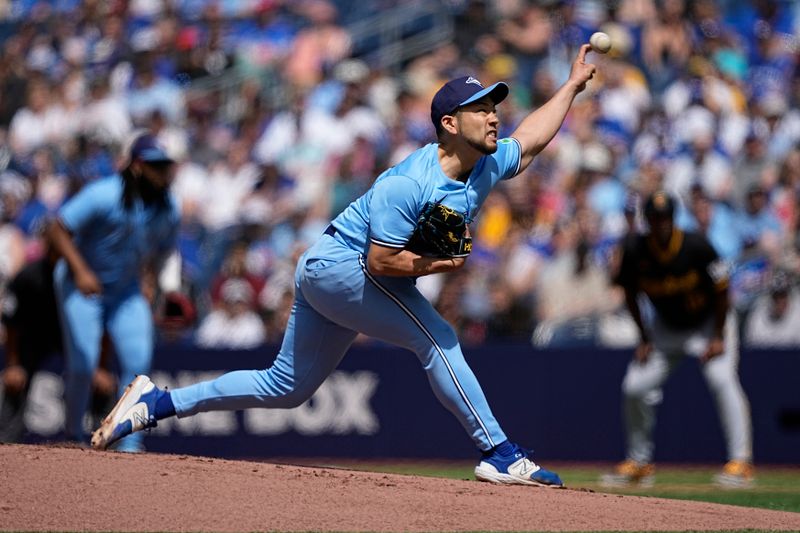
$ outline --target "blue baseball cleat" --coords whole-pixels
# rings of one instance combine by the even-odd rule
[[[92,434],[91,443],[92,447],[99,450],[104,450],[117,441],[135,432],[157,426],[155,415],[155,404],[160,392],[147,376],[139,375],[131,382],[108,416],[104,419],[99,428]]]
[[[558,488],[563,486],[563,482],[557,474],[541,467],[529,459],[526,451],[514,444],[512,453],[508,455],[502,455],[496,451],[484,457],[474,470],[477,480],[500,484],[519,484]]]

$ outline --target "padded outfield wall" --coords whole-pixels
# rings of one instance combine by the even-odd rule
[[[293,410],[252,410],[245,412],[207,413],[180,421],[164,421],[145,438],[150,451],[229,457],[476,458],[476,452],[462,427],[436,400],[415,355],[403,350],[372,344],[353,347],[337,370],[307,403]],[[466,356],[482,385],[497,418],[512,439],[535,450],[536,456],[550,460],[617,461],[623,454],[620,383],[631,352],[590,350],[535,351],[527,344],[496,344],[465,349]],[[740,368],[743,385],[749,397],[753,415],[755,460],[759,463],[800,464],[800,352],[751,351],[743,353]],[[656,460],[670,462],[722,462],[725,458],[722,431],[696,361],[688,358],[667,383],[658,415]],[[157,350],[152,375],[157,384],[174,387],[210,378],[229,369],[266,368],[278,349],[273,347],[251,351],[204,351],[182,346],[162,346]],[[58,439],[63,421],[59,358],[54,358],[35,381],[26,421],[31,433],[27,438],[31,443]]]

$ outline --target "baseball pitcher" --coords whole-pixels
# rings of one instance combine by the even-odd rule
[[[569,79],[547,103],[524,119],[510,138],[498,139],[499,123],[496,107],[510,92],[502,81],[485,88],[477,78],[467,76],[449,81],[434,95],[430,114],[439,140],[417,150],[402,162],[380,174],[371,188],[338,216],[319,239],[299,260],[295,280],[295,301],[281,348],[273,365],[269,369],[231,372],[214,380],[166,392],[155,387],[145,375],[136,379],[93,437],[93,446],[102,449],[125,435],[155,425],[158,419],[174,415],[184,417],[210,410],[235,410],[253,407],[291,408],[308,399],[338,364],[359,332],[409,349],[416,354],[439,401],[456,416],[483,455],[475,471],[478,479],[498,483],[561,486],[559,476],[535,464],[523,449],[509,440],[491,411],[479,384],[465,360],[455,332],[415,287],[415,277],[461,269],[470,253],[471,241],[467,228],[495,184],[519,174],[557,133],[574,98],[592,77],[596,67],[584,61],[590,45],[583,45],[573,64]]]

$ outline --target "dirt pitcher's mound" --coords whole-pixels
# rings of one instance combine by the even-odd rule
[[[1,445],[0,456],[0,530],[109,531],[330,531],[587,530],[788,529],[800,530],[800,514],[693,502],[517,486],[503,487],[476,482],[303,467],[181,456],[149,454],[138,455],[49,446]]]

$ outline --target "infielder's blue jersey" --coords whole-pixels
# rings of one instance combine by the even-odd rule
[[[64,225],[73,235],[74,244],[107,291],[137,287],[142,267],[148,261],[160,262],[174,247],[179,226],[179,214],[174,200],[170,195],[168,209],[162,209],[145,204],[137,198],[130,209],[126,209],[122,199],[124,187],[122,177],[117,174],[94,181],[85,187],[63,205],[59,211],[60,218]]]
[[[442,200],[443,204],[463,214],[469,223],[473,220],[492,188],[501,180],[513,177],[519,172],[521,160],[521,147],[513,137],[498,140],[496,153],[480,158],[465,183],[445,176],[438,159],[438,144],[432,143],[416,151],[400,163],[382,173],[367,192],[348,206],[333,222],[349,248],[366,253],[370,242],[387,247],[404,248],[416,225],[418,215],[426,202]]]

